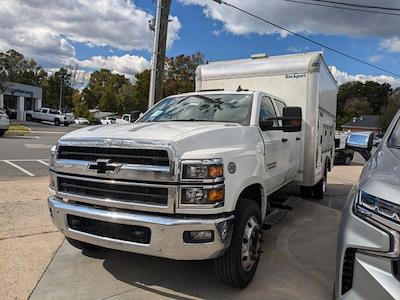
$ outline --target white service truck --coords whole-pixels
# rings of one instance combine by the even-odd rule
[[[56,126],[60,126],[60,124],[63,124],[64,126],[68,126],[73,123],[74,123],[74,118],[72,115],[66,114],[62,114],[59,110],[42,107],[43,108],[27,111],[26,112],[26,120],[29,121],[42,121],[51,122],[55,124]]]
[[[49,209],[54,223],[72,245],[88,250],[103,247],[179,260],[195,260],[214,259],[216,273],[224,284],[244,288],[251,280],[256,270],[262,247],[262,229],[270,226],[273,221],[273,193],[290,183],[300,185],[303,196],[321,198],[325,190],[327,174],[333,163],[337,85],[319,52],[234,61],[218,62],[200,66],[197,70],[196,92],[167,97],[155,105],[134,124],[125,124],[84,128],[63,136],[51,152]]]

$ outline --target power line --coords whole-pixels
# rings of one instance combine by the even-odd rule
[[[346,10],[362,12],[369,13],[379,14],[396,16],[400,16],[400,14],[396,13],[380,11],[369,10],[365,9],[354,8],[337,6],[338,5],[330,5],[326,4],[312,3],[303,1],[295,0],[283,0],[283,1],[295,3],[303,4],[307,5],[323,7],[339,9]]]
[[[222,0],[211,0],[213,1],[228,6],[246,14],[262,21],[280,29],[300,38],[324,48],[338,54],[363,64],[379,70],[392,75],[400,78],[400,74],[398,74],[380,67],[348,54],[335,49],[329,46],[316,41],[312,39],[297,33],[284,27],[274,23],[243,9],[232,4],[226,2]]]
[[[318,2],[322,2],[326,3],[335,4],[346,6],[356,7],[363,8],[376,9],[383,10],[396,11],[400,11],[400,8],[387,7],[379,6],[365,5],[352,3],[348,3],[336,1],[326,0],[309,0],[311,1]]]

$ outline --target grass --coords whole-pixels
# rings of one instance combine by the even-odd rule
[[[14,123],[15,124],[10,124],[9,130],[6,133],[6,135],[25,135],[30,133],[31,131],[31,129],[25,126],[20,124]]]

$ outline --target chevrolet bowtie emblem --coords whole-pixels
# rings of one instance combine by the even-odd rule
[[[114,171],[117,169],[118,165],[116,164],[110,163],[110,159],[98,159],[97,158],[96,163],[90,163],[88,167],[89,170],[97,170],[97,173],[104,174],[108,171]]]

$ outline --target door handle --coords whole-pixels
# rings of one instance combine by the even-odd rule
[[[299,141],[301,138],[300,137],[296,137],[296,141]]]
[[[287,142],[289,140],[286,138],[282,138],[281,142],[282,141],[283,142]]]

